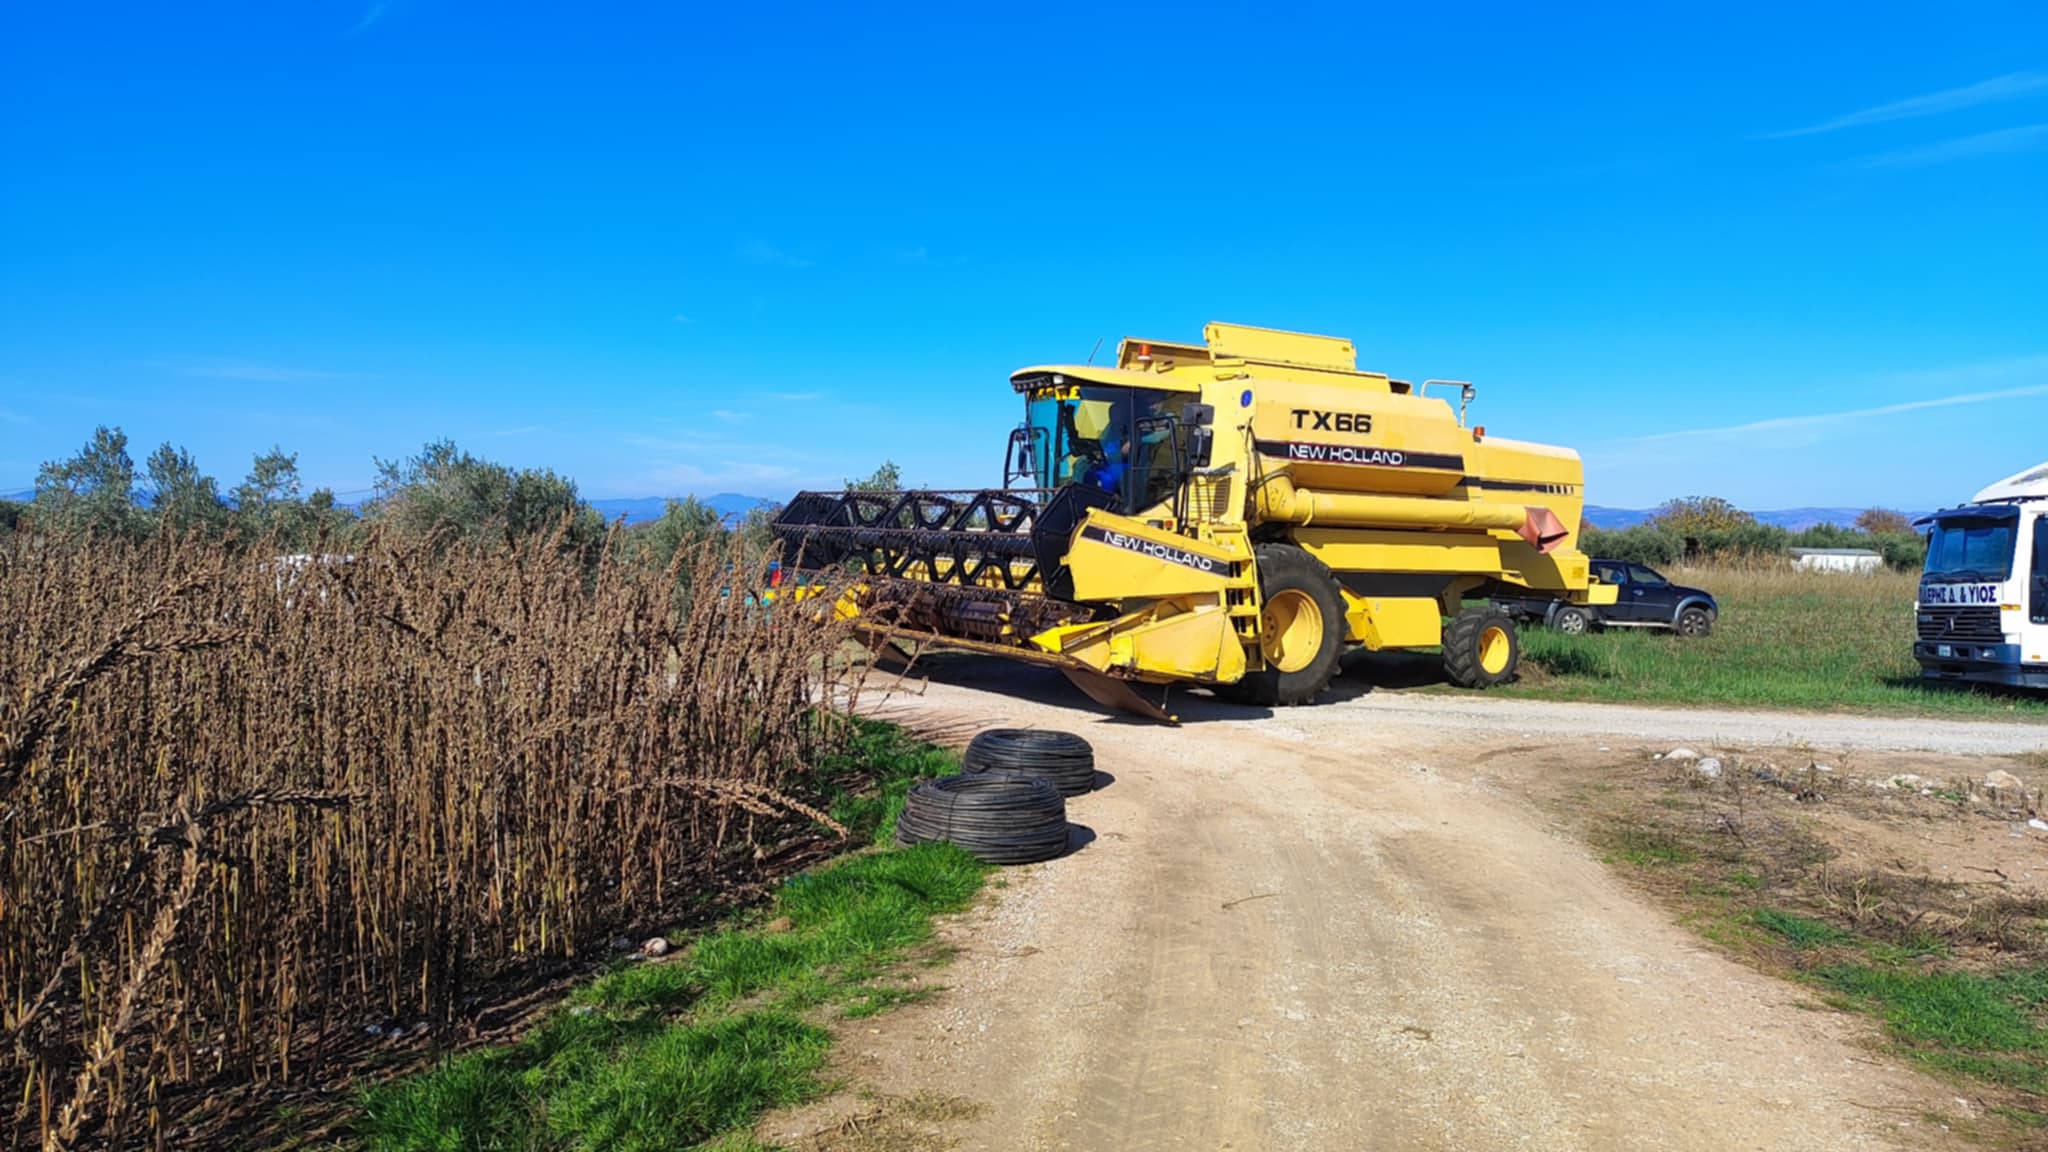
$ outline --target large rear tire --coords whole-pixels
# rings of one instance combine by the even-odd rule
[[[1347,626],[1345,602],[1335,577],[1325,565],[1296,546],[1282,544],[1260,544],[1255,551],[1261,592],[1260,651],[1266,667],[1248,674],[1227,694],[1243,702],[1263,706],[1292,706],[1310,703],[1326,688],[1337,669]]]
[[[1505,614],[1491,608],[1467,609],[1458,615],[1445,630],[1442,649],[1445,671],[1450,681],[1460,687],[1476,689],[1488,688],[1513,678],[1519,665],[1519,639],[1514,622]]]

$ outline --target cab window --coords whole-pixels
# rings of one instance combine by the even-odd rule
[[[1604,563],[1595,563],[1592,567],[1592,572],[1595,580],[1601,583],[1618,586],[1626,582],[1621,566]]]
[[[1118,497],[1117,509],[1131,515],[1169,500],[1177,488],[1186,433],[1172,415],[1178,394],[1160,390],[1090,385],[1071,389],[1049,389],[1034,393],[1027,405],[1027,423],[1038,487],[1051,489],[1078,483],[1095,487]]]
[[[1628,569],[1628,577],[1630,582],[1641,585],[1655,587],[1668,586],[1668,581],[1658,573],[1640,564],[1629,564]]]

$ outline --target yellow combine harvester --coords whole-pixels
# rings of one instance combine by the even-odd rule
[[[1488,687],[1514,675],[1520,652],[1512,620],[1466,599],[1535,590],[1581,604],[1612,603],[1614,588],[1589,581],[1587,557],[1576,550],[1584,470],[1575,451],[1491,437],[1465,420],[1473,389],[1455,382],[1410,383],[1357,369],[1349,340],[1211,323],[1201,345],[1123,340],[1114,366],[1043,366],[1016,371],[1010,382],[1025,397],[1026,421],[1012,435],[1004,488],[976,491],[802,492],[775,522],[788,562],[800,569],[863,573],[837,607],[885,644],[988,651],[1058,667],[1099,702],[1163,719],[1170,717],[1131,685],[1201,684],[1258,705],[1307,704],[1328,685],[1348,644],[1378,650],[1441,647],[1447,676],[1462,687]]]

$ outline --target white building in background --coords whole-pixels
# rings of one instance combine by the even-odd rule
[[[1789,550],[1795,568],[1816,571],[1871,573],[1879,570],[1883,563],[1881,553],[1867,549],[1839,548],[1812,548],[1794,547]]]

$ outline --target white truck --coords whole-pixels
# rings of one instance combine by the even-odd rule
[[[1929,532],[1928,552],[1916,604],[1915,656],[1925,678],[2048,690],[2048,463],[1983,488],[1970,503],[1937,512],[1914,523]]]

